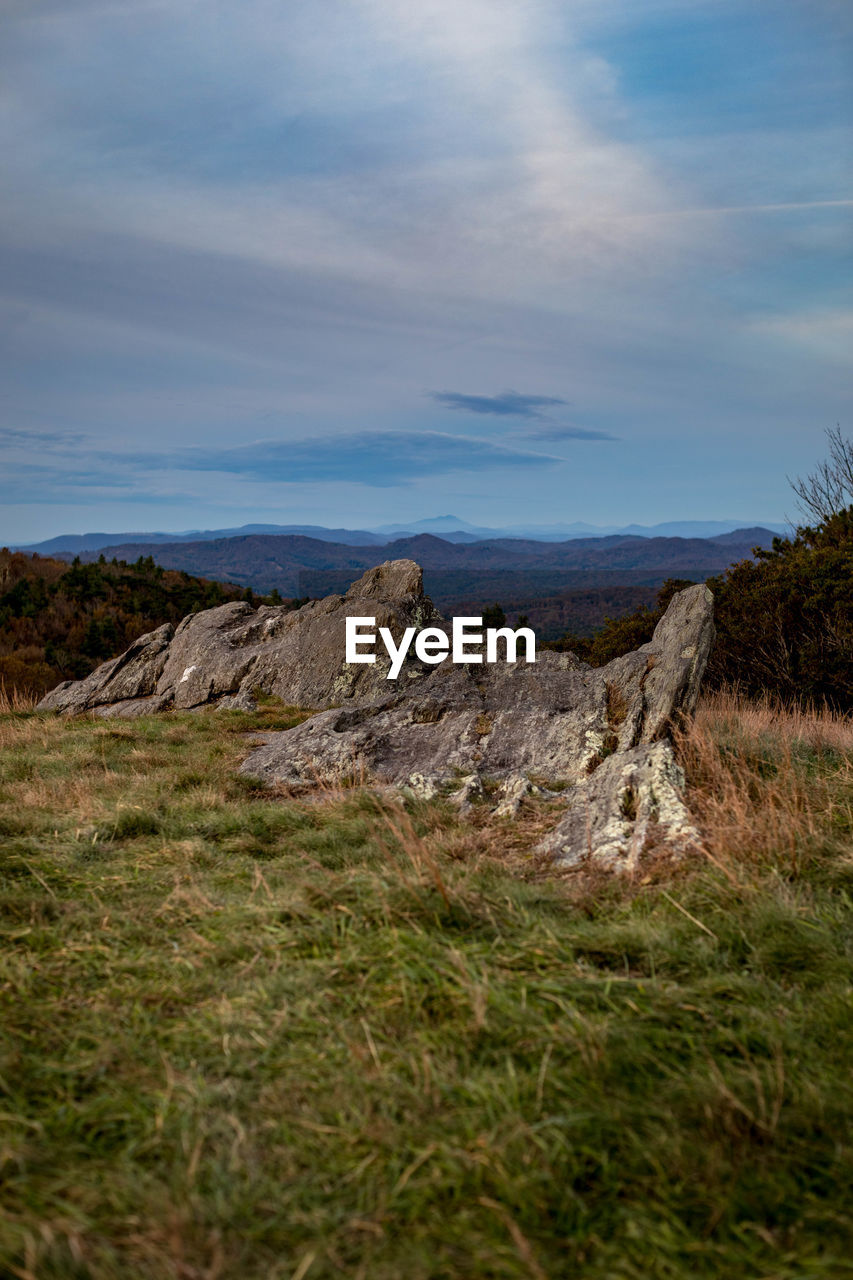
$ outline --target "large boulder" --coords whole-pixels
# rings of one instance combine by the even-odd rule
[[[525,662],[454,666],[446,662],[415,682],[359,705],[325,711],[291,730],[274,734],[245,760],[242,771],[270,782],[296,787],[338,783],[351,779],[401,786],[424,796],[446,794],[465,804],[479,794],[491,800],[500,814],[512,814],[527,792],[560,796],[567,808],[541,846],[563,864],[575,864],[590,856],[611,866],[630,867],[648,842],[681,847],[696,838],[681,796],[683,778],[665,734],[676,716],[693,710],[714,637],[711,592],[702,584],[676,594],[649,643],[597,670],[589,667],[570,654],[540,653],[534,665]]]
[[[422,628],[442,620],[424,591],[421,568],[410,559],[385,563],[366,572],[346,593],[308,603],[299,610],[265,606],[255,611],[248,603],[234,602],[188,616],[175,629],[168,624],[138,639],[124,654],[103,664],[83,680],[64,682],[42,699],[38,708],[74,714],[89,711],[104,716],[133,716],[170,708],[189,709],[209,705],[250,708],[254,692],[277,695],[290,705],[321,707],[362,701],[387,692],[389,661],[380,644],[375,665],[345,663],[345,620],[347,616],[375,616],[377,626],[387,626],[398,643],[406,627]],[[430,669],[410,657],[396,683],[401,686]]]

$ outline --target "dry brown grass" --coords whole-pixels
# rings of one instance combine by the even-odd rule
[[[741,697],[735,690],[727,689],[703,696],[697,712],[697,720],[703,720],[722,732],[737,730],[754,738],[777,737],[790,744],[805,745],[818,753],[831,751],[849,754],[853,749],[853,716],[839,713],[825,707],[813,708],[784,704],[769,696],[762,699],[751,700]]]
[[[0,677],[0,714],[16,713],[30,711],[35,707],[36,697],[32,692],[21,690],[17,688],[7,689],[5,682]]]
[[[749,866],[773,864],[796,874],[812,846],[826,839],[828,828],[850,829],[850,782],[853,771],[853,719],[826,709],[812,710],[785,706],[771,700],[745,701],[730,690],[704,696],[693,719],[676,731],[676,748],[687,775],[689,805],[702,834],[705,855],[732,879],[740,879]]]

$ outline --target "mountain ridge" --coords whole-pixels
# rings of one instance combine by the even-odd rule
[[[275,589],[290,597],[327,595],[347,588],[351,579],[385,559],[413,559],[423,566],[430,594],[441,608],[452,608],[456,600],[506,596],[521,600],[532,593],[537,598],[561,593],[568,588],[615,584],[657,586],[670,577],[698,580],[723,571],[734,560],[750,558],[756,545],[771,546],[774,532],[755,528],[743,531],[736,540],[720,534],[717,539],[653,538],[618,534],[552,543],[509,538],[457,543],[426,532],[398,538],[382,546],[335,543],[301,535],[254,534],[202,541],[155,544],[123,543],[80,554],[81,561],[90,562],[101,556],[132,562],[150,556],[163,567],[232,582],[263,592]],[[68,551],[57,558],[70,559]]]
[[[254,524],[210,530],[191,530],[174,533],[155,531],[92,532],[81,534],[63,534],[35,543],[11,544],[9,549],[44,555],[91,552],[122,545],[157,545],[214,541],[224,538],[251,536],[303,536],[344,545],[385,546],[401,537],[429,533],[442,537],[444,541],[467,543],[478,541],[517,539],[547,543],[614,536],[711,538],[725,536],[747,529],[757,529],[771,533],[783,533],[786,526],[730,521],[696,521],[666,522],[656,525],[594,526],[579,522],[562,525],[523,525],[500,528],[473,525],[457,516],[442,516],[399,524],[388,524],[369,529],[332,528],[307,524]]]

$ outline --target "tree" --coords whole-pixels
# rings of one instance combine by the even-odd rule
[[[801,527],[792,539],[775,538],[771,550],[756,550],[756,558],[729,567],[724,577],[709,579],[708,585],[714,593],[717,640],[708,666],[709,683],[736,683],[744,692],[755,695],[767,693],[804,703],[826,703],[845,710],[853,706],[853,507],[846,507],[813,527]]]
[[[496,602],[493,606],[488,607],[483,610],[482,621],[484,628],[493,628],[498,629],[504,627],[506,623],[506,615],[500,604]]]
[[[843,437],[839,425],[825,432],[829,443],[829,457],[819,465],[815,471],[805,477],[789,481],[797,497],[799,507],[806,517],[821,525],[853,503],[853,442]]]
[[[80,646],[83,653],[90,657],[95,658],[99,657],[102,651],[103,641],[100,621],[94,617],[90,619]]]

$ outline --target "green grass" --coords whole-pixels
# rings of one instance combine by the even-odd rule
[[[848,1141],[852,1044],[850,752],[803,749],[775,760],[765,734],[747,790],[785,766],[820,818],[805,826],[793,859],[744,846],[675,868],[649,861],[634,878],[547,875],[528,852],[543,813],[532,801],[518,824],[478,814],[463,822],[442,802],[403,807],[353,789],[321,801],[268,795],[235,774],[248,730],[296,724],[300,713],[268,705],[255,714],[172,715],[126,723],[10,715],[0,717],[0,1024],[0,1275],[6,1278],[216,1280],[581,1277],[609,1280],[741,1279],[830,1280],[853,1273],[853,1166]],[[727,721],[719,769],[750,754]],[[712,785],[693,761],[696,804]]]

